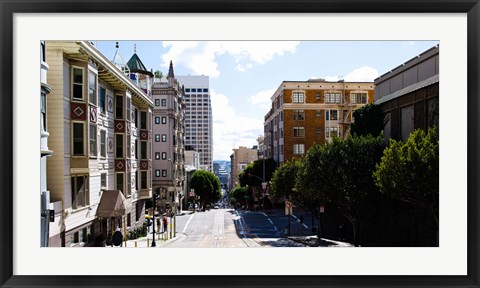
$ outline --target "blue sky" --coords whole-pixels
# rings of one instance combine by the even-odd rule
[[[126,61],[133,55],[134,48],[147,69],[160,70],[166,76],[169,62],[173,61],[175,75],[206,75],[210,77],[210,90],[212,99],[214,160],[229,160],[233,148],[241,146],[251,147],[257,144],[256,138],[263,133],[263,120],[270,107],[270,98],[282,81],[305,81],[311,78],[323,78],[329,81],[337,81],[341,77],[347,81],[372,81],[377,77],[387,72],[439,43],[438,41],[164,41],[119,41],[120,51]],[[96,46],[108,59],[112,60],[115,52],[115,41],[97,41]]]

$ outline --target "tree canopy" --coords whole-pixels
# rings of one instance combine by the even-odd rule
[[[304,201],[332,205],[338,209],[352,225],[355,244],[358,245],[358,221],[360,204],[370,192],[375,191],[375,186],[372,177],[375,166],[380,160],[384,146],[383,136],[374,137],[370,135],[361,137],[353,135],[348,137],[344,140],[335,137],[331,143],[318,144],[309,149],[298,172],[296,189]]]
[[[214,202],[221,198],[221,185],[220,181],[217,176],[212,173],[208,171],[202,170],[198,170],[193,173],[190,184],[190,187],[195,190],[196,195],[200,197],[200,202],[203,203],[211,201]]]
[[[271,158],[263,160],[263,159],[256,160],[248,165],[239,175],[239,180],[240,186],[256,186],[260,188],[262,181],[267,182],[271,179],[274,172],[276,168],[276,162]],[[265,179],[262,178],[265,170]]]
[[[392,197],[430,211],[438,230],[439,190],[439,147],[438,132],[436,128],[429,128],[428,133],[419,129],[410,134],[406,142],[398,141],[391,139],[373,175],[375,183],[382,193],[388,194]]]
[[[372,103],[364,106],[354,111],[353,116],[355,120],[351,125],[351,134],[359,136],[368,136],[366,135],[378,136],[382,132],[385,125],[384,115],[380,108],[380,106]]]

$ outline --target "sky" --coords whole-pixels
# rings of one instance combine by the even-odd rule
[[[264,117],[271,107],[271,97],[283,81],[304,81],[315,78],[322,78],[328,81],[335,81],[339,80],[369,82],[436,45],[439,41],[150,41],[119,41],[119,50],[127,62],[135,51],[147,69],[160,70],[164,75],[168,75],[168,65],[172,60],[175,76],[194,75],[209,75],[213,123],[213,160],[229,160],[234,148],[241,146],[252,147],[258,144],[256,140],[263,132]],[[111,61],[116,51],[115,41],[95,41],[96,48]]]

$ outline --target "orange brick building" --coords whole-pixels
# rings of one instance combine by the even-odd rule
[[[266,158],[273,158],[278,164],[289,160],[302,157],[310,147],[317,143],[328,141],[335,136],[344,137],[348,135],[353,118],[353,111],[374,101],[374,82],[346,82],[342,80],[337,82],[328,82],[322,79],[314,79],[306,81],[283,81],[272,97],[272,105],[270,110],[265,116],[264,129],[265,143],[264,141],[265,154]]]

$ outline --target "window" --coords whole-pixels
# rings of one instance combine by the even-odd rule
[[[322,118],[323,116],[323,110],[316,110],[316,117]]]
[[[304,97],[304,93],[302,92],[293,92],[292,95],[293,99],[293,103],[304,103],[305,101]]]
[[[88,76],[88,83],[89,99],[89,103],[96,106],[98,105],[97,102],[97,75],[91,71],[89,71]]]
[[[124,173],[116,173],[116,184],[115,188],[116,190],[120,190],[124,195],[125,197],[124,180]]]
[[[93,124],[90,124],[89,138],[90,150],[90,156],[93,157],[97,157],[97,126]]]
[[[160,160],[160,152],[155,152],[155,160]]]
[[[162,171],[162,177],[167,177],[167,171],[168,170],[164,169]]]
[[[338,120],[338,110],[330,110],[330,120]]]
[[[141,111],[140,128],[141,129],[147,129],[147,112],[143,111]]]
[[[129,158],[131,157],[131,135],[128,135],[127,133],[126,144],[126,157]]]
[[[138,171],[139,173],[138,169],[136,172],[135,170],[135,188],[138,192],[139,184],[138,186],[139,182],[138,177]]]
[[[76,122],[74,122],[72,126],[73,128],[73,155],[76,156],[85,156],[84,145],[84,123]]]
[[[294,127],[294,137],[305,137],[305,132],[304,127]]]
[[[156,134],[155,137],[155,142],[160,142],[160,134]]]
[[[167,106],[166,103],[166,99],[161,99],[161,105],[162,107],[166,107]]]
[[[155,117],[155,124],[160,124],[160,117]]]
[[[147,158],[147,141],[141,141],[141,159],[146,160]]]
[[[304,120],[305,118],[305,114],[304,110],[294,110],[294,120]]]
[[[71,90],[72,95],[72,99],[77,100],[83,100],[83,69],[74,67],[72,69],[72,92]]]
[[[148,188],[147,181],[148,183],[147,171],[141,171],[141,189],[146,189]]]
[[[316,101],[320,101],[321,100],[321,96],[320,92],[316,92],[315,97],[316,97]]]
[[[322,133],[322,128],[317,126],[316,128],[316,132],[317,136],[320,136]]]
[[[41,58],[43,62],[46,62],[46,45],[45,41],[41,41]]]
[[[72,205],[72,209],[77,209],[89,205],[89,199],[88,180],[88,176],[86,175],[72,175],[71,180],[71,193]]]
[[[99,104],[100,112],[101,114],[105,114],[106,110],[106,89],[102,87],[100,87],[100,95]]]
[[[138,109],[136,108],[133,109],[134,113],[133,111],[134,115],[134,124],[135,128],[138,128]]]
[[[333,104],[337,103],[337,104],[341,103],[341,93],[336,93],[330,92],[325,94],[325,103],[329,104]]]
[[[167,158],[167,153],[166,152],[162,152],[162,160],[166,160]]]
[[[304,144],[294,144],[293,147],[293,154],[296,155],[300,155],[304,154]]]
[[[127,97],[126,108],[127,112],[126,110],[126,120],[131,121],[131,99]]]
[[[206,93],[208,92],[208,88],[203,88],[203,92]],[[205,96],[205,95],[204,94],[204,96]]]
[[[101,176],[101,189],[106,189],[107,187],[107,173],[102,173]]]
[[[127,173],[126,182],[126,197],[130,197],[132,193],[131,180],[131,173],[129,173],[131,172]]]
[[[155,170],[155,177],[160,177],[160,170]]]
[[[135,139],[134,143],[135,147],[134,145],[135,155],[135,159],[138,159],[138,139]]]
[[[326,131],[326,136],[324,137],[328,138],[336,136],[338,136],[338,127],[328,127],[324,130]]]
[[[350,102],[353,104],[366,104],[367,102],[367,93],[351,93],[350,96]]]
[[[124,156],[123,151],[124,153],[124,139],[123,134],[117,134],[115,135],[116,139],[116,144],[115,142],[116,148],[116,158],[123,158]]]
[[[155,99],[155,106],[160,106],[160,99]]]
[[[162,140],[162,142],[167,142],[167,135],[166,134],[162,134],[161,136]]]
[[[123,96],[119,95],[116,95],[115,100],[116,98],[116,108],[115,117],[118,119],[123,119]]]
[[[43,131],[47,131],[46,126],[47,122],[46,124],[46,95],[45,93],[41,93],[41,126],[43,130]]]
[[[162,117],[161,121],[162,119],[161,123],[162,121],[162,124],[166,124],[167,120],[166,122],[167,118],[166,117]]]

